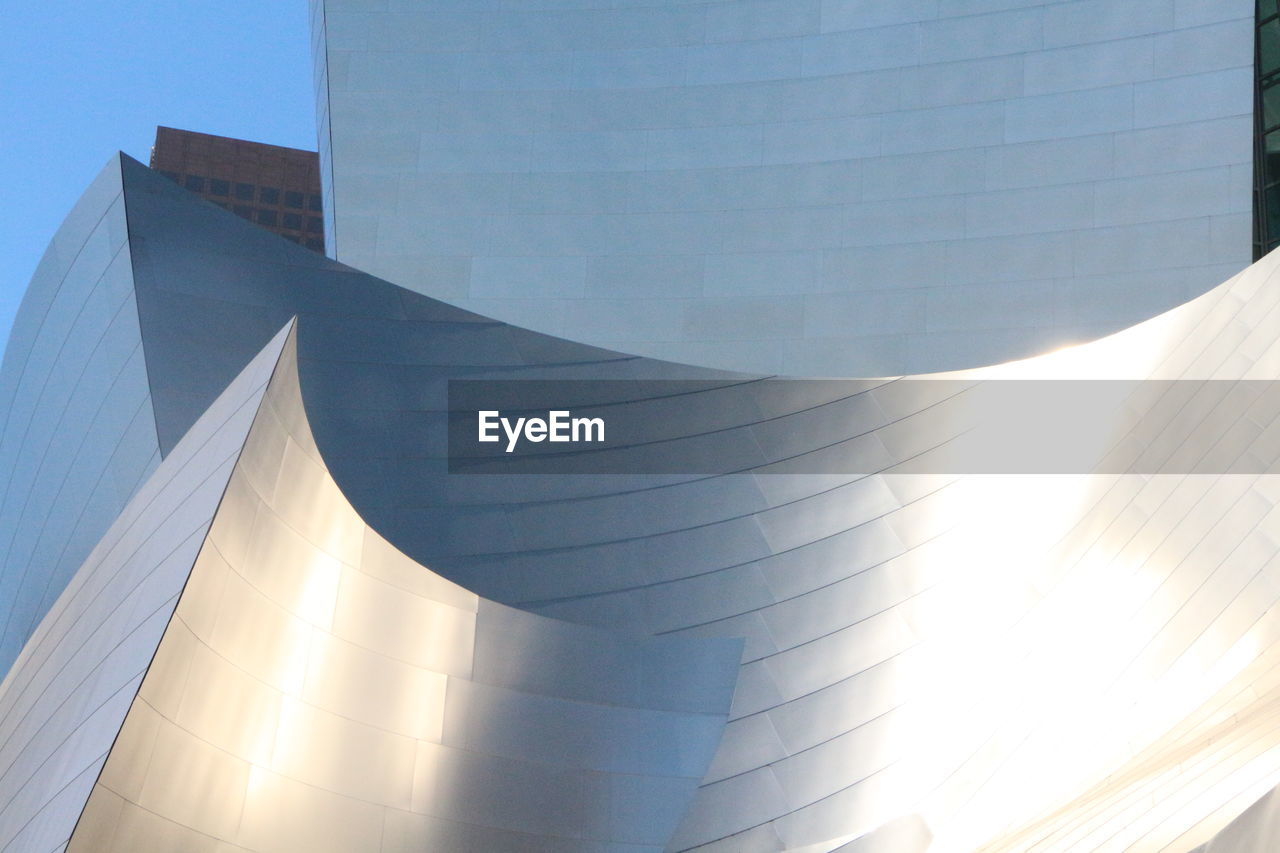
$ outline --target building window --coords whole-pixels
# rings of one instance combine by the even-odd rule
[[[230,182],[226,180],[216,179],[210,179],[209,186],[210,194],[217,196],[228,196],[230,192]]]
[[[323,221],[321,218],[313,217],[309,217],[307,221],[307,231],[311,233],[322,233],[323,229]]]
[[[186,175],[184,185],[186,189],[196,193],[200,193],[204,192],[205,186],[205,177],[197,175]]]
[[[259,191],[259,200],[262,204],[273,205],[278,205],[280,198],[280,189],[273,187],[261,187]]]
[[[284,192],[284,202],[286,207],[297,209],[302,209],[304,202],[304,194],[300,192],[290,191]]]
[[[252,219],[253,213],[253,208],[246,205],[235,205],[234,210],[235,214],[246,219]]]
[[[1276,0],[1259,0],[1256,8],[1255,75],[1254,214],[1254,259],[1258,259],[1280,244],[1280,18]]]
[[[237,200],[253,201],[255,194],[255,185],[248,183],[238,182],[235,186],[235,196]]]
[[[259,210],[257,214],[257,222],[261,225],[272,227],[277,226],[277,211],[273,210]]]
[[[294,213],[283,213],[283,227],[295,230],[303,230],[302,215]]]
[[[309,196],[309,209],[313,211],[322,211],[322,199],[320,195],[313,194]]]

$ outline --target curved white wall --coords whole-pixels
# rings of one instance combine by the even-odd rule
[[[736,369],[823,375],[897,374],[996,362],[1113,331],[1180,303],[1245,267],[1251,256],[1252,3],[1245,0],[808,0],[511,2],[500,0],[312,0],[330,241],[338,259],[408,287],[517,324],[630,352]]]

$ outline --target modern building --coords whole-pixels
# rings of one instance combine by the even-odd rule
[[[278,239],[121,154],[109,163],[56,233],[23,301],[0,372],[0,801],[0,849],[19,851],[421,851],[930,853],[1031,850],[1264,851],[1280,839],[1274,808],[1280,766],[1280,396],[1280,256],[1249,257],[1267,244],[1265,115],[1254,104],[1253,39],[1280,24],[1231,0],[645,2],[360,4],[315,0],[317,97],[330,258]],[[606,387],[624,438],[564,455],[627,461],[613,473],[462,473],[449,439],[455,389],[475,379],[538,388]],[[971,434],[972,402],[1016,379],[1062,395],[1063,378],[1132,390],[1085,417],[1090,455],[1066,471],[998,475],[929,465]],[[857,377],[818,383],[767,380],[775,370]],[[1170,413],[1198,428],[1194,439],[1163,425]],[[1119,452],[1146,466],[1108,467]]]
[[[1255,0],[774,0],[539,3],[474,2],[443,7],[431,0],[376,4],[313,0],[323,176],[333,209],[331,255],[400,285],[529,328],[639,354],[734,369],[808,376],[893,375],[1001,362],[1114,332],[1198,295],[1248,264],[1252,254]]]
[[[165,127],[157,127],[155,144],[151,151],[150,166],[199,196],[294,242],[322,253],[325,248],[318,154],[314,152]]]

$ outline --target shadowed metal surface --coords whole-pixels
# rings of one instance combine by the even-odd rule
[[[0,376],[0,568],[0,666],[7,670],[47,609],[160,458],[137,315],[119,164],[113,159],[84,194],[51,241],[27,289],[8,340]]]

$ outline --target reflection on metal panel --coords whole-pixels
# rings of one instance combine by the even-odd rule
[[[260,851],[543,850],[662,849],[689,804],[719,742],[740,655],[739,641],[628,637],[540,617],[484,601],[410,561],[365,526],[331,480],[308,432],[291,343],[284,351],[177,608],[70,843],[69,850],[211,849],[218,841]]]
[[[824,848],[867,836],[863,848],[894,835],[884,824],[923,822],[938,851],[1016,842],[1075,799],[1120,804],[1162,782],[1139,768],[1167,769],[1172,756],[1209,747],[1215,712],[1248,701],[1249,662],[1272,645],[1269,623],[1255,618],[1273,602],[1267,546],[1274,492],[1270,477],[936,477],[887,473],[901,455],[954,438],[956,426],[927,391],[944,383],[868,383],[870,408],[827,419],[811,415],[817,402],[796,390],[722,416],[769,418],[759,435],[798,448],[824,446],[883,418],[898,425],[877,444],[884,470],[868,475],[795,475],[508,477],[448,475],[443,423],[448,379],[690,379],[733,384],[748,378],[619,355],[488,321],[342,267],[287,254],[259,275],[244,275],[264,246],[238,251],[240,233],[141,174],[134,182],[131,229],[149,237],[138,270],[155,287],[138,292],[142,313],[167,330],[164,361],[185,364],[198,352],[204,370],[227,375],[259,318],[298,313],[299,378],[317,445],[335,480],[364,519],[405,553],[482,596],[571,621],[653,633],[746,638],[746,650],[723,743],[670,846],[675,849]],[[989,379],[1272,379],[1277,295],[1267,286],[1275,265],[1264,262],[1193,303],[1120,335],[1048,357],[947,377],[964,383]],[[1150,847],[1166,832],[1205,832],[1219,824],[1220,779],[1187,772],[1169,782],[1178,793],[1136,820],[1094,821],[1092,806],[1065,810],[1062,821],[1091,833],[1131,826]],[[1241,728],[1242,749],[1213,765],[1223,774],[1262,772],[1271,759]],[[1272,412],[1258,411],[1240,453],[1272,456]],[[191,243],[221,229],[231,262],[214,263]],[[222,330],[235,345],[210,352],[197,342]],[[699,430],[675,415],[671,429]]]
[[[508,326],[406,291],[278,240],[185,194],[131,161],[122,162],[137,304],[161,435],[182,436],[240,369],[296,314],[296,352],[284,355],[176,611],[80,823],[80,848],[380,849],[418,848],[764,850],[936,851],[1194,847],[1278,782],[1275,716],[1280,489],[1274,476],[929,476],[892,473],[905,455],[953,438],[961,427],[933,392],[948,383],[868,381],[861,401],[824,418],[812,385],[778,382],[767,395],[713,414],[760,424],[759,440],[802,451],[884,424],[868,474],[532,476],[448,475],[444,426],[449,379],[699,379],[715,389],[754,379],[622,355]],[[1040,358],[944,377],[976,385],[993,379],[1276,380],[1280,362],[1280,259],[1264,260],[1196,301],[1110,338]],[[1254,464],[1280,458],[1274,406],[1239,411],[1246,427],[1223,445]],[[682,420],[695,406],[670,412],[670,430],[696,433],[711,425]],[[86,748],[77,777],[87,786],[100,753]],[[16,739],[16,749],[45,750],[45,741]]]
[[[1277,792],[1273,790],[1249,807],[1234,821],[1205,844],[1194,849],[1193,853],[1266,853],[1277,848],[1280,843],[1280,817],[1277,813]]]
[[[136,693],[189,575],[286,336],[282,334],[236,378],[138,490],[40,623],[0,687],[0,849],[46,851],[67,841]]]

